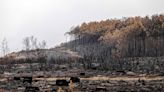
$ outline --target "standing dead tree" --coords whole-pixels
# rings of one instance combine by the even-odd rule
[[[45,49],[47,45],[46,41],[44,39],[43,41],[39,43],[39,49]]]
[[[33,36],[30,37],[31,45],[31,49],[38,49],[38,45],[37,38],[36,38]]]
[[[9,49],[8,47],[8,43],[5,37],[1,43],[1,46],[2,52],[4,56],[8,53]]]
[[[26,51],[29,51],[31,47],[30,44],[30,39],[31,38],[27,37],[23,39],[23,44]]]

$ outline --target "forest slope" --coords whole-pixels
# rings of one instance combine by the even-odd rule
[[[147,66],[152,70],[156,68],[154,67],[160,67],[159,71],[164,68],[162,68],[163,64],[162,65],[163,60],[158,58],[162,58],[164,55],[164,15],[160,14],[162,15],[157,15],[142,17],[136,16],[138,17],[133,17],[118,19],[104,20],[104,21],[84,23],[80,25],[73,28],[72,29],[68,34],[74,39],[69,42],[62,45],[63,46],[72,50],[79,53],[83,58],[84,59],[79,62],[86,63],[88,64],[85,64],[87,68],[91,66],[93,62],[94,63],[100,63],[101,68],[108,69],[120,70],[125,69],[130,66],[132,68],[127,70],[131,70],[135,71],[134,67],[135,68],[138,67],[140,61],[144,62],[148,62],[146,66]],[[145,71],[145,66],[138,68],[138,70]],[[149,57],[153,59],[153,61],[146,60],[146,57]],[[140,64],[143,65],[145,64]]]

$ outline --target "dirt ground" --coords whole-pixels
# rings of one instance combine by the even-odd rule
[[[164,77],[160,76],[140,76],[142,77],[134,76],[113,76],[96,76],[94,77],[80,78],[80,83],[74,83],[74,92],[163,92],[164,90]],[[52,91],[52,89],[56,90],[60,88],[61,89],[65,91],[63,92],[70,92],[70,87],[68,86],[58,86],[55,84],[57,79],[64,79],[69,81],[70,78],[68,77],[62,77],[57,78],[57,77],[55,78],[33,78],[32,86],[39,87],[40,91],[38,92],[55,92],[57,91]],[[0,92],[24,92],[25,88],[21,82],[18,82],[6,79],[7,78],[4,78],[0,80],[0,85],[1,89]]]

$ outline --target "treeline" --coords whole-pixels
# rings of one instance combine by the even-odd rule
[[[104,45],[111,47],[109,48],[115,49],[115,52],[110,51],[112,52],[110,53],[115,53],[119,54],[123,57],[131,57],[136,56],[134,57],[153,56],[160,56],[164,55],[164,15],[154,15],[150,17],[146,16],[147,17],[134,17],[119,19],[114,19],[97,22],[84,23],[80,26],[78,26],[73,29],[69,32],[68,33],[72,36],[74,37],[74,41],[79,44],[80,43],[85,45],[86,44],[92,44],[95,42],[100,43]],[[77,41],[78,39],[78,43]]]
[[[138,17],[140,16],[118,19],[114,19],[97,22],[94,22],[84,23],[71,29],[71,31],[67,33],[74,39],[69,42],[70,43],[63,44],[67,47],[70,48],[75,51],[79,52],[83,57],[86,63],[97,62],[101,63],[103,65],[100,67],[109,68],[117,66],[119,69],[128,68],[128,64],[133,69],[136,65],[137,67],[137,62],[133,62],[134,58],[153,57],[159,57],[164,55],[164,15],[152,15],[154,16]],[[125,58],[129,58],[133,60],[127,60],[132,62],[126,62]],[[150,67],[151,66],[156,63],[151,63]],[[122,66],[125,64],[125,67]]]

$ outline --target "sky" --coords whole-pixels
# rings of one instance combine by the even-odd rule
[[[40,41],[45,40],[47,41],[47,46],[48,48],[57,46],[61,43],[66,41],[66,37],[64,34],[69,31],[71,27],[79,25],[83,23],[84,22],[97,21],[109,19],[114,18],[119,18],[133,16],[143,16],[157,14],[164,14],[164,0],[0,0],[0,42],[5,38],[7,39],[10,52],[17,51],[23,49],[22,41],[25,37],[33,35],[34,36],[40,40]]]

